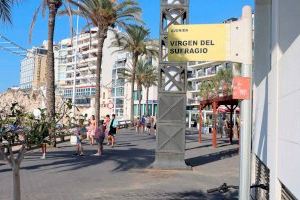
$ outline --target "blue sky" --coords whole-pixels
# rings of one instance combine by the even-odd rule
[[[0,24],[0,33],[12,40],[23,47],[28,48],[41,45],[43,41],[47,39],[47,19],[39,15],[33,34],[33,39],[31,45],[28,41],[28,36],[29,28],[34,11],[42,0],[23,0],[23,3],[14,7],[13,10],[13,25],[6,25]],[[254,0],[190,0],[190,23],[192,24],[219,23],[231,17],[240,17],[243,5],[249,5],[254,7]],[[4,91],[9,87],[19,85],[19,79],[20,63],[21,57],[0,50],[0,92]],[[147,27],[151,29],[151,38],[159,38],[159,31],[158,27],[159,25],[160,7],[159,9],[160,0],[138,0],[143,11],[143,15],[142,15]],[[68,19],[67,17],[59,17],[57,20],[55,34],[55,42],[70,36],[69,30]]]

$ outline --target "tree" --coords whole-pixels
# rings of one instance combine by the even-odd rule
[[[125,68],[125,70],[119,74],[120,78],[123,78],[127,80],[131,83],[132,83],[134,79],[135,83],[136,81],[138,98],[139,104],[138,111],[140,118],[141,116],[141,109],[142,91],[142,87],[145,82],[152,71],[149,70],[152,69],[150,64],[147,61],[140,59],[137,61],[135,73],[133,70],[133,66]]]
[[[11,8],[14,4],[18,2],[18,0],[1,0],[0,3],[0,21],[1,21],[5,23],[7,22],[11,24],[12,23],[11,16]]]
[[[126,28],[129,23],[133,21],[139,21],[141,10],[138,6],[137,2],[132,0],[125,0],[119,3],[111,0],[82,0],[78,3],[73,0],[67,0],[70,2],[79,7],[81,9],[78,11],[72,11],[73,14],[78,14],[88,19],[88,26],[92,25],[98,28],[97,34],[98,42],[97,60],[96,77],[96,86],[95,109],[95,114],[97,125],[100,118],[100,80],[102,59],[104,42],[107,37],[108,30],[117,26],[122,28]]]
[[[221,94],[227,96],[225,95],[229,95],[231,93],[232,77],[233,77],[231,69],[222,69],[217,72],[217,73],[211,80],[207,80],[202,82],[200,87],[199,94],[201,97],[205,99],[217,97]]]
[[[123,51],[131,53],[132,59],[132,75],[133,79],[131,83],[131,87],[132,95],[130,106],[131,104],[131,120],[133,123],[134,117],[134,102],[133,98],[134,94],[135,76],[137,64],[139,57],[144,55],[151,56],[158,56],[158,45],[153,42],[149,40],[150,31],[142,26],[136,25],[130,25],[125,29],[126,33],[125,34],[121,33],[115,38],[117,39],[113,41],[111,46],[120,48],[116,51]]]
[[[27,149],[29,149],[33,146],[39,146],[44,143],[49,136],[49,131],[51,127],[59,122],[65,118],[68,122],[72,122],[69,116],[72,106],[71,102],[63,102],[61,106],[60,105],[60,110],[56,113],[56,117],[54,121],[49,121],[48,114],[45,109],[40,109],[40,116],[34,116],[33,113],[26,113],[23,108],[18,103],[14,103],[10,106],[6,106],[0,109],[0,155],[2,155],[11,167],[13,174],[13,200],[21,200],[20,181],[20,166],[23,159],[25,155]],[[14,155],[15,151],[17,152],[17,156]]]
[[[41,4],[36,10],[33,16],[32,22],[30,28],[29,36],[29,40],[31,41],[32,31],[34,27],[39,11],[42,10],[43,17],[45,15],[45,11],[47,7],[49,11],[48,20],[48,35],[47,54],[46,83],[46,96],[47,102],[46,104],[48,115],[51,121],[54,121],[55,115],[55,87],[54,56],[54,52],[53,48],[54,36],[55,25],[57,12],[60,7],[62,6],[63,0],[42,0]],[[54,127],[50,127],[49,131],[51,135],[50,136],[54,134],[55,136]],[[54,138],[54,147],[56,142]]]
[[[219,70],[213,80],[213,83],[215,87],[215,92],[217,96],[221,93],[222,94],[226,96],[230,94],[231,92],[232,79],[233,77],[232,73],[232,69],[223,69]]]
[[[146,115],[149,115],[148,101],[149,97],[149,88],[152,86],[158,85],[157,84],[158,75],[157,70],[153,65],[149,64],[148,66],[147,73],[143,82],[143,85],[146,89]]]
[[[207,99],[212,96],[210,95],[213,93],[215,86],[214,88],[214,84],[213,81],[209,80],[205,81],[203,81],[200,86],[199,94],[202,99]]]

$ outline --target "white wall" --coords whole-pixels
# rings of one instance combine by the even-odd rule
[[[300,159],[297,158],[300,153],[300,106],[299,102],[300,98],[300,84],[299,80],[300,68],[300,0],[256,0],[255,31],[255,49],[254,72],[253,131],[253,152],[270,168],[270,199],[280,199],[280,186],[279,181],[283,183],[297,198],[300,198],[300,190],[298,189],[300,185]]]

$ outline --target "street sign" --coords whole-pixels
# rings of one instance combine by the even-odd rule
[[[223,24],[207,24],[185,25],[173,25],[168,28],[168,61],[173,62],[203,61],[228,61],[248,64],[252,62],[245,53],[245,47],[247,46],[248,40],[245,41],[244,36],[247,32],[248,22],[242,18],[237,21]]]
[[[169,61],[200,61],[219,61],[226,60],[227,56],[226,48],[228,27],[226,24],[206,24],[204,25],[174,25],[169,28],[168,33],[168,48],[169,50],[168,55]]]
[[[246,100],[250,99],[250,78],[244,77],[233,77],[232,83],[233,87],[232,98],[235,99]]]

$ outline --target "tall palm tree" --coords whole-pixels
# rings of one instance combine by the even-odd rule
[[[125,29],[126,33],[124,35],[123,33],[119,34],[116,38],[112,43],[111,47],[119,47],[118,51],[123,51],[131,53],[132,59],[132,75],[133,79],[131,83],[131,90],[132,94],[131,103],[131,121],[135,120],[134,119],[134,102],[133,98],[134,94],[135,76],[137,64],[139,57],[144,55],[153,56],[158,56],[158,45],[153,42],[149,40],[150,31],[142,26],[136,25],[130,25]]]
[[[203,81],[201,84],[199,92],[200,97],[205,100],[210,98],[212,94],[213,92],[214,94],[215,87],[214,82],[210,80],[205,80],[207,81]]]
[[[149,115],[148,101],[149,97],[149,89],[152,85],[153,86],[157,85],[157,81],[158,77],[157,69],[152,65],[149,63],[147,71],[147,76],[146,74],[145,78],[143,82],[143,85],[146,89],[146,115]]]
[[[42,15],[45,16],[45,12],[48,7],[48,33],[47,54],[46,83],[46,93],[47,105],[46,105],[49,118],[49,119],[53,124],[52,128],[50,128],[50,140],[52,140],[54,135],[55,127],[55,83],[54,60],[54,53],[53,46],[54,38],[54,34],[56,19],[58,9],[62,6],[63,2],[63,0],[42,0],[40,5],[39,6],[36,10],[33,16],[32,22],[30,26],[29,39],[31,41],[32,32],[38,15],[39,11],[42,11]],[[56,142],[54,138],[54,147]]]
[[[138,110],[138,114],[141,118],[141,109],[142,91],[142,87],[147,78],[150,74],[150,70],[151,66],[148,61],[147,63],[145,60],[139,59],[136,64],[136,68],[134,72],[133,67],[133,66],[125,68],[125,70],[119,74],[119,77],[122,78],[126,79],[127,81],[132,83],[134,79],[135,83],[136,81],[138,98],[139,103]]]
[[[0,0],[0,21],[5,22],[3,23],[9,22],[7,23],[12,23],[11,16],[11,8],[14,4],[18,2],[18,0]]]
[[[97,62],[96,75],[96,87],[95,110],[96,122],[99,123],[100,113],[100,75],[102,70],[101,68],[104,42],[107,37],[107,33],[110,28],[117,26],[125,29],[128,23],[135,21],[139,21],[141,10],[138,6],[137,2],[133,0],[125,0],[119,3],[112,0],[80,0],[78,4],[75,0],[67,0],[70,2],[79,7],[81,9],[78,11],[73,11],[74,14],[78,14],[86,17],[89,21],[87,25],[88,26],[90,25],[98,28],[97,34],[98,42]]]
[[[215,87],[216,96],[218,96],[220,92],[224,95],[228,95],[231,91],[232,79],[233,75],[232,73],[232,69],[223,69],[219,70],[213,80]]]

